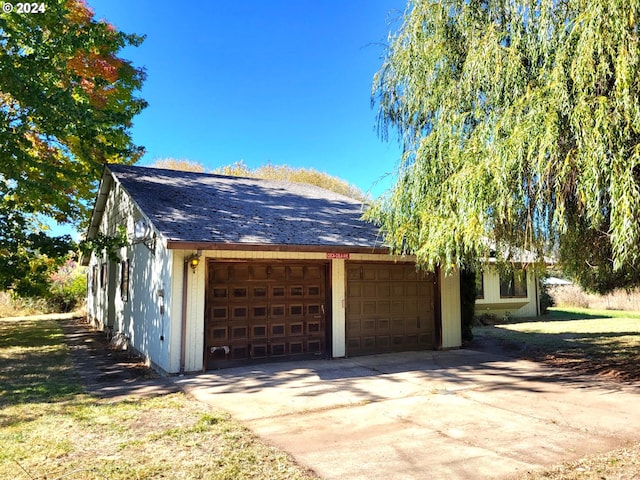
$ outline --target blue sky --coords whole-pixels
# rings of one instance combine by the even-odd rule
[[[159,0],[87,0],[99,20],[104,19],[126,33],[144,34],[148,37],[140,47],[126,49],[121,55],[147,71],[147,79],[141,93],[150,106],[134,119],[133,138],[137,144],[145,146],[147,153],[138,164],[148,165],[161,158],[186,159],[199,162],[209,169],[243,160],[251,169],[267,163],[315,169],[343,179],[376,197],[392,185],[390,176],[399,161],[400,149],[396,141],[382,142],[375,130],[376,111],[370,107],[370,92],[373,75],[378,70],[389,31],[397,28],[405,5],[403,0],[220,0],[181,2]]]

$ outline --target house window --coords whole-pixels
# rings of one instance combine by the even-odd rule
[[[508,298],[527,297],[527,290],[526,271],[523,269],[518,269],[508,273],[500,274],[500,294],[501,298]]]
[[[129,271],[130,269],[129,260],[124,260],[121,264],[121,280],[120,284],[121,290],[121,297],[124,302],[128,301],[129,293]]]
[[[107,265],[108,264],[104,263],[100,265],[100,288],[105,289],[107,281]]]
[[[476,297],[478,299],[483,299],[484,297],[484,279],[483,272],[481,271],[476,271],[475,279]]]
[[[97,265],[93,265],[92,269],[91,270],[91,280],[90,278],[91,284],[91,289],[92,293],[96,294],[98,287],[98,280],[99,274]]]

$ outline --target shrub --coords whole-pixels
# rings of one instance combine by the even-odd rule
[[[22,298],[10,291],[2,291],[0,294],[0,318],[24,316],[46,313],[49,313],[50,307],[46,299],[42,298]]]
[[[554,286],[548,287],[548,292],[551,297],[554,304],[559,307],[568,307],[589,308],[589,298],[582,288],[577,285],[560,285],[558,286]]]
[[[623,289],[618,289],[606,295],[589,295],[589,304],[590,308],[603,309],[630,311],[640,311],[640,289],[638,289],[627,291]]]
[[[547,287],[550,296],[555,305],[562,307],[571,307],[601,309],[632,311],[640,311],[640,289],[630,290],[618,289],[605,295],[585,292],[582,288],[577,285],[564,285],[558,286]]]
[[[51,278],[52,282],[49,290],[48,297],[52,307],[55,311],[62,312],[69,312],[75,310],[84,302],[86,295],[86,279],[85,268],[79,265],[72,259],[68,259],[65,263]]]
[[[500,321],[497,315],[493,313],[484,313],[474,317],[474,325],[479,326],[491,326],[496,324]]]
[[[548,308],[555,305],[554,298],[550,295],[549,290],[550,287],[546,285],[542,285],[540,292],[540,314],[547,314]]]

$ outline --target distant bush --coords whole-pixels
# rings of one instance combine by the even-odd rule
[[[601,309],[632,311],[640,311],[640,289],[628,291],[621,289],[616,290],[606,295],[602,295],[585,292],[582,288],[577,285],[562,285],[558,286],[547,287],[550,296],[555,305],[559,307],[571,307]]]
[[[217,168],[213,173],[231,176],[238,176],[263,179],[268,180],[276,180],[314,185],[334,192],[366,203],[370,198],[358,188],[344,180],[316,170],[312,168],[295,168],[284,165],[277,165],[267,164],[251,170],[244,162],[240,161],[233,164]]]
[[[79,265],[72,259],[68,259],[66,263],[51,277],[51,284],[47,298],[52,309],[57,312],[69,312],[77,309],[82,305],[86,297],[87,288],[85,268]]]
[[[547,287],[549,295],[552,299],[554,304],[559,307],[569,307],[588,308],[589,304],[588,295],[582,288],[577,285],[560,285]]]
[[[51,313],[64,313],[78,310],[82,307],[86,297],[86,269],[79,264],[70,256],[54,273],[47,276],[38,290],[29,291],[28,294],[16,290],[0,291],[0,318]]]
[[[640,311],[640,289],[636,289],[628,291],[622,289],[618,289],[606,295],[589,295],[589,308],[616,310],[633,311]]]
[[[499,318],[496,314],[492,313],[484,313],[474,317],[474,326],[491,326],[496,324],[500,322]]]
[[[32,315],[50,312],[50,306],[48,300],[44,298],[22,298],[16,295],[13,292],[3,291],[0,294],[0,318],[23,316]]]
[[[554,298],[550,294],[549,289],[550,287],[546,285],[542,285],[540,292],[540,308],[541,314],[547,314],[548,308],[555,305]]]

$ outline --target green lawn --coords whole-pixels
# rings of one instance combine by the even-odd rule
[[[534,319],[514,319],[510,322],[486,327],[474,327],[474,336],[480,339],[495,339],[510,347],[515,351],[531,354],[562,356],[573,359],[584,366],[591,361],[598,372],[608,365],[623,369],[622,374],[631,375],[637,371],[636,365],[640,362],[640,312],[626,312],[579,309],[553,308],[547,315]]]
[[[21,322],[0,320],[0,465],[0,477],[14,480],[31,479],[151,479],[160,478],[183,479],[311,479],[315,477],[298,466],[285,454],[262,443],[245,428],[224,413],[217,411],[182,394],[172,394],[150,398],[113,401],[94,398],[83,393],[58,324],[52,320]]]

